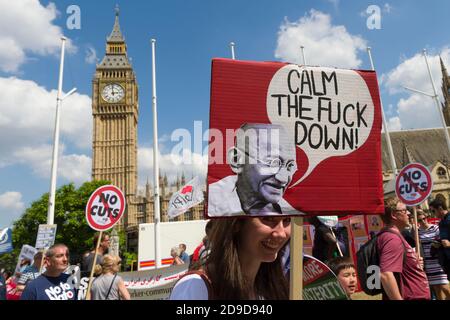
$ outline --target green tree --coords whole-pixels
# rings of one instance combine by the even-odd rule
[[[86,221],[85,212],[86,205],[91,194],[100,186],[110,184],[110,181],[94,181],[85,183],[76,190],[74,184],[64,185],[57,189],[55,197],[55,206],[54,223],[57,224],[57,231],[55,243],[65,243],[69,248],[72,259],[78,260],[82,254],[93,247],[92,242],[95,231],[89,227]],[[40,199],[34,202],[26,210],[22,217],[14,223],[12,232],[14,252],[0,256],[0,266],[13,270],[23,244],[35,245],[39,224],[45,224],[47,217],[48,198],[49,194],[45,193]]]

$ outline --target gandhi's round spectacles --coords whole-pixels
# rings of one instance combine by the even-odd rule
[[[244,151],[237,148],[235,149],[246,155],[250,158],[255,160],[260,163],[265,165],[271,174],[277,174],[280,172],[281,168],[285,167],[288,172],[292,174],[293,174],[298,170],[297,165],[295,161],[293,160],[288,161],[285,163],[279,158],[275,158],[265,161],[251,155],[247,152]]]

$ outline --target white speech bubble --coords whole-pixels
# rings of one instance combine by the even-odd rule
[[[292,187],[298,184],[308,177],[318,164],[331,157],[344,156],[349,154],[361,147],[366,141],[372,129],[374,117],[374,106],[371,95],[365,81],[356,71],[317,67],[308,67],[293,65],[286,65],[275,73],[269,85],[267,97],[267,112],[271,123],[282,125],[294,140],[297,146],[305,152],[309,161],[308,168],[304,175],[291,186]]]

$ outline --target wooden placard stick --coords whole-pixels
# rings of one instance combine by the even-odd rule
[[[336,244],[338,251],[340,255],[340,257],[343,257],[343,254],[339,245],[338,239],[337,238],[332,229],[332,227],[330,227],[330,230],[333,236],[336,240]]]
[[[420,243],[418,231],[417,211],[417,210],[416,206],[414,206],[413,209],[414,225],[415,223],[414,229],[414,233],[416,246],[415,247],[418,258],[422,257],[421,256],[420,251]]]
[[[290,253],[290,300],[303,300],[303,221],[304,217],[293,217],[291,225]]]
[[[96,264],[96,262],[98,254],[98,248],[99,248],[102,237],[103,231],[100,231],[100,232],[95,249],[94,259],[93,260],[92,267],[89,279],[88,286],[86,294],[86,299],[84,300],[89,300],[91,299],[91,295],[90,292],[93,279],[94,272]]]
[[[46,254],[47,250],[48,249],[44,249],[42,254],[41,263],[39,270],[39,274],[42,274],[42,271],[43,267]]]

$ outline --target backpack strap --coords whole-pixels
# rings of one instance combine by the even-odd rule
[[[117,273],[116,273],[113,278],[110,286],[106,296],[105,299],[106,301],[108,298],[110,293],[115,280],[117,276]],[[119,296],[120,298],[120,295]]]
[[[377,235],[377,237],[381,235],[383,233],[388,232],[397,235],[400,239],[402,243],[404,249],[403,260],[403,266],[405,265],[407,256],[407,249],[404,242],[405,241],[402,235],[398,232],[394,231],[389,228],[383,228]],[[417,247],[417,244],[416,245]]]
[[[183,278],[189,275],[195,274],[200,276],[204,282],[207,288],[208,294],[208,300],[213,300],[214,298],[212,283],[211,281],[203,269],[199,269],[201,270],[193,270],[189,271],[180,277],[178,281]]]

